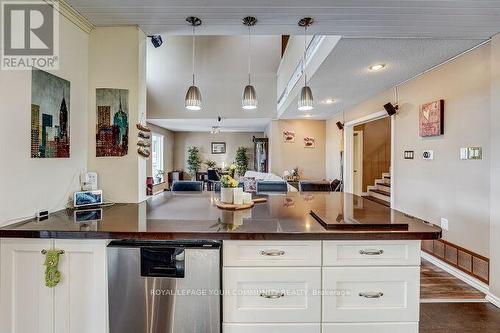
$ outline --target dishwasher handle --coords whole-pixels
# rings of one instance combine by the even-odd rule
[[[168,248],[164,247],[160,248],[154,247],[140,247],[141,269],[141,277],[157,277],[180,278],[184,278],[185,274],[184,249],[182,248]]]

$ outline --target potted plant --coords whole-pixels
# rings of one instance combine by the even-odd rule
[[[200,170],[202,162],[200,155],[200,151],[198,147],[194,146],[188,148],[187,167],[192,180],[195,180],[197,172]]]
[[[221,202],[226,203],[233,203],[233,190],[238,187],[238,183],[235,179],[228,175],[223,175],[220,180],[221,186]]]
[[[246,147],[238,147],[235,158],[236,168],[236,174],[239,176],[244,176],[248,168],[248,164],[247,149]]]
[[[217,163],[215,161],[211,160],[207,160],[203,163],[207,166],[207,169],[215,169],[217,165]]]

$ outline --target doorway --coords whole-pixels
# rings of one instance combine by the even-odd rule
[[[389,117],[385,111],[381,111],[346,123],[344,129],[344,140],[345,162],[344,176],[345,182],[345,192],[352,193],[380,203],[390,207],[392,206],[393,198],[391,188],[393,184],[391,177],[391,167],[394,158],[393,149],[393,117]]]
[[[353,150],[354,148],[353,157],[353,193],[360,196],[363,194],[363,131],[355,130],[353,136]]]

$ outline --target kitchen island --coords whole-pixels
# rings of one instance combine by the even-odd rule
[[[442,233],[440,228],[373,202],[350,194],[338,193],[289,193],[285,195],[269,195],[266,202],[244,211],[223,211],[216,207],[217,193],[170,193],[166,192],[155,196],[140,204],[117,204],[102,208],[98,221],[94,212],[83,218],[72,210],[56,212],[44,221],[31,220],[0,228],[1,265],[0,280],[0,331],[17,333],[58,331],[103,333],[108,331],[107,302],[107,270],[106,247],[110,240],[207,240],[222,241],[222,289],[234,291],[222,296],[223,333],[276,332],[305,333],[334,332],[418,332],[419,308],[419,291],[420,239],[438,239]],[[59,249],[65,252],[60,257],[61,284],[52,289],[45,287],[42,249]],[[329,222],[334,229],[326,229],[319,219]],[[244,296],[240,292],[261,290]],[[40,320],[40,315],[54,320]]]

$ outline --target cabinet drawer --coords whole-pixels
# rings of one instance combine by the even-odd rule
[[[416,266],[420,265],[420,241],[323,241],[323,265],[328,266],[381,266],[385,265],[402,266]]]
[[[257,333],[255,332],[264,333],[320,333],[321,329],[320,324],[304,324],[300,323],[286,324],[278,324],[272,323],[274,324],[223,324],[223,333]]]
[[[224,266],[317,266],[321,266],[321,241],[223,241]]]
[[[418,333],[418,322],[404,322],[402,323],[348,323],[328,324],[324,324],[322,332],[325,333],[390,333]]]
[[[323,286],[325,293],[323,300],[323,322],[417,322],[419,318],[419,287],[420,283],[419,272],[419,267],[325,267],[323,271]],[[331,291],[341,292],[335,294]]]
[[[316,293],[321,285],[321,268],[223,268],[223,287],[224,291],[223,304],[223,318],[225,323],[279,323],[292,322],[319,323],[321,319],[321,296]]]

